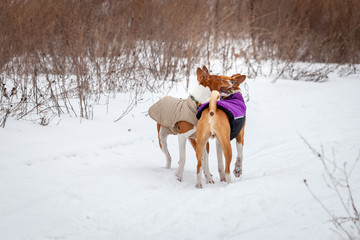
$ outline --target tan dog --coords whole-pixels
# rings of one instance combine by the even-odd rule
[[[218,167],[221,181],[226,180],[227,184],[231,182],[230,171],[230,165],[232,158],[232,151],[230,141],[231,132],[232,130],[230,126],[229,115],[224,109],[217,106],[217,102],[221,94],[218,91],[212,91],[209,104],[209,107],[203,110],[197,126],[196,137],[197,141],[196,150],[196,156],[198,161],[197,168],[197,173],[196,188],[202,188],[201,173],[201,159],[203,155],[203,148],[210,138],[216,137],[217,141],[217,145]],[[242,169],[244,137],[245,115],[244,114],[240,128],[240,132],[235,134],[236,138],[237,154],[238,152],[237,160],[234,171],[234,175],[238,177],[242,174]],[[245,81],[246,76],[244,75],[237,74],[232,76],[233,84],[232,88],[240,90],[239,85]],[[225,160],[225,173],[224,171],[224,167],[222,159],[222,151],[224,152]],[[243,105],[246,109],[242,96],[241,95],[237,98],[242,100]],[[237,94],[241,94],[239,90]],[[223,91],[221,95],[225,95]]]
[[[215,75],[211,75],[205,65],[202,69],[198,68],[197,71],[197,79],[199,84],[190,95],[187,100],[181,100],[170,97],[166,97],[153,105],[149,110],[149,114],[157,123],[158,136],[160,148],[165,155],[166,159],[166,168],[171,168],[171,157],[167,145],[167,138],[169,134],[178,135],[179,149],[180,158],[179,163],[179,167],[177,173],[178,180],[182,182],[182,177],[186,160],[186,140],[189,140],[194,149],[196,149],[196,143],[195,136],[197,122],[196,115],[197,108],[202,104],[208,102],[210,98],[211,91],[216,90],[221,92],[229,89],[232,85],[230,77]],[[207,143],[207,147],[204,151],[201,157],[204,162],[204,172],[208,183],[214,183],[208,167],[208,158],[209,146]],[[192,109],[186,109],[190,104]],[[169,120],[167,116],[162,116],[165,115],[171,115]],[[167,110],[171,113],[166,114]],[[190,115],[187,117],[184,115]]]

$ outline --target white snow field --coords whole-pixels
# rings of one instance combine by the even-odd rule
[[[8,240],[77,239],[297,239],[342,239],[331,222],[331,218],[308,191],[302,180],[306,179],[312,190],[331,211],[339,216],[347,216],[335,192],[328,187],[323,177],[324,169],[320,161],[303,141],[301,135],[318,151],[323,146],[325,155],[332,159],[334,153],[340,167],[345,160],[351,167],[360,153],[360,75],[351,75],[347,77],[332,75],[328,82],[320,83],[285,80],[279,80],[273,84],[269,78],[246,79],[249,86],[250,100],[247,104],[247,118],[245,136],[243,175],[238,179],[232,175],[232,184],[227,184],[219,181],[214,140],[211,141],[209,163],[216,184],[204,184],[203,189],[195,189],[196,158],[191,146],[187,144],[187,159],[182,183],[177,180],[175,174],[178,163],[177,136],[169,136],[168,142],[173,161],[171,169],[165,169],[165,158],[158,145],[156,124],[147,114],[148,108],[162,96],[147,94],[134,110],[118,122],[113,122],[122,112],[127,99],[125,95],[120,95],[110,103],[108,114],[105,105],[96,106],[93,120],[82,120],[63,116],[45,127],[26,121],[8,120],[6,128],[0,130],[0,239]],[[356,164],[350,182],[355,201],[359,207],[360,195],[360,164]],[[188,97],[182,82],[168,94],[177,97]],[[233,171],[236,156],[235,143],[233,142],[233,160],[231,166]],[[194,76],[192,84],[197,83]]]

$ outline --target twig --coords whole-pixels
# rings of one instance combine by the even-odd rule
[[[348,222],[352,222],[354,229],[356,229],[358,235],[360,236],[360,229],[359,222],[360,224],[359,212],[356,206],[351,189],[349,181],[349,174],[346,168],[346,162],[345,162],[342,170],[337,165],[334,150],[333,153],[333,162],[329,161],[325,156],[322,147],[322,153],[320,153],[313,148],[310,144],[304,137],[300,135],[300,136],[315,156],[320,159],[325,170],[327,176],[330,180],[330,184],[324,179],[328,186],[335,191],[337,196],[340,201],[343,208],[347,214],[346,218],[344,216],[339,217],[333,214],[325,205],[314,193],[309,186],[306,179],[304,179],[304,183],[311,194],[314,198],[329,215],[331,217],[332,221],[336,228],[340,229],[350,240],[352,237],[348,230],[342,225]],[[345,188],[347,192],[347,200],[350,201],[353,214],[351,214],[349,207],[345,203],[345,196],[341,196],[339,187]],[[335,177],[336,170],[339,170],[345,178],[345,185],[341,184],[339,179]],[[326,162],[331,162],[333,165],[333,171],[330,170]],[[352,167],[351,171],[353,170],[357,162],[359,157],[358,157]]]

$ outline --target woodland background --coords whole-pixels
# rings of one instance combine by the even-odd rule
[[[360,63],[360,1],[354,0],[270,0],[209,0],[184,0],[180,1],[148,0],[129,0],[125,1],[111,0],[61,0],[2,0],[0,4],[0,125],[4,127],[9,116],[19,119],[35,115],[40,124],[47,125],[53,117],[64,113],[85,118],[92,118],[92,109],[104,96],[108,98],[118,92],[132,92],[129,108],[134,105],[145,91],[164,91],[164,84],[186,79],[189,84],[190,75],[199,66],[206,65],[211,69],[214,60],[221,63],[223,75],[236,64],[237,69],[252,78],[261,75],[271,76],[275,79],[286,76],[296,80],[321,81],[326,80],[327,74],[337,69],[343,74],[357,71],[356,64]],[[306,63],[297,66],[298,62]],[[265,62],[268,67],[263,68]]]

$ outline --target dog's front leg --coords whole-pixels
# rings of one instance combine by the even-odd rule
[[[224,168],[223,157],[223,153],[219,142],[218,141],[217,139],[216,142],[216,148],[218,164],[218,169],[220,180],[225,182],[226,181]]]

